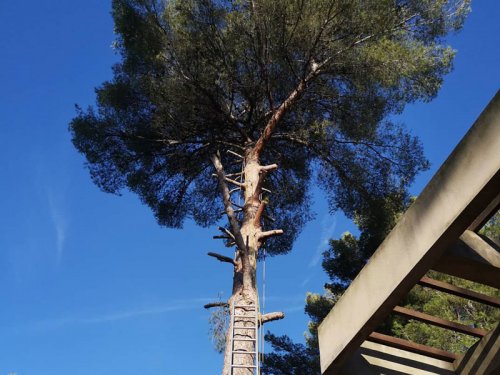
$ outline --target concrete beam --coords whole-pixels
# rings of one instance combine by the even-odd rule
[[[405,350],[398,349],[385,345],[372,342],[366,341],[361,346],[347,362],[340,371],[338,375],[399,375],[403,374],[422,375],[438,374],[441,375],[455,375],[453,363],[410,352]]]
[[[453,353],[429,346],[415,343],[407,340],[375,332],[372,332],[368,337],[367,341],[406,351],[407,352],[418,354],[423,356],[449,362],[450,363],[455,361],[459,357],[454,353]]]
[[[487,242],[480,236],[473,232],[468,230],[463,233],[456,245],[447,251],[438,262],[432,268],[437,271],[487,285],[500,289],[500,250],[496,244],[492,242]]]
[[[483,211],[471,224],[468,229],[475,232],[479,231],[487,222],[500,208],[500,192],[490,203]]]
[[[494,375],[500,373],[500,325],[496,325],[498,326],[468,350],[466,354],[455,362],[455,373],[458,375]]]
[[[397,224],[319,327],[319,342],[321,358],[321,371],[325,374],[337,374],[341,367],[385,318],[404,296],[459,237],[481,213],[498,194],[500,183],[500,159],[497,154],[500,149],[500,92],[495,97],[429,183],[418,198]]]

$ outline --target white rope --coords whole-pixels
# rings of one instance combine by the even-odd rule
[[[266,285],[266,251],[264,247],[263,252],[263,256],[262,277],[262,313],[263,315],[265,311],[265,307]],[[261,350],[262,354],[261,358],[260,358],[262,363],[264,362],[265,348],[264,331],[262,323],[260,329]]]

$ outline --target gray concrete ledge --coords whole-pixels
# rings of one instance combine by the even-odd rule
[[[360,346],[367,337],[383,320],[418,280],[440,259],[444,252],[456,243],[459,237],[498,195],[500,184],[500,94],[497,94],[404,216],[378,249],[345,293],[319,327],[319,339],[322,373],[335,374]]]

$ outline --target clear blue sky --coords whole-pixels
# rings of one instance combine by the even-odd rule
[[[4,1],[0,2],[0,374],[16,373],[20,375],[137,375],[218,374],[222,359],[214,352],[208,339],[208,314],[200,307],[221,292],[228,297],[231,280],[230,268],[205,256],[206,251],[221,251],[221,245],[210,239],[215,230],[202,230],[189,223],[181,230],[169,230],[158,227],[149,211],[129,194],[119,197],[102,193],[91,183],[82,158],[71,146],[66,124],[75,115],[73,104],[88,105],[94,101],[93,88],[112,76],[110,66],[117,60],[110,47],[114,37],[109,2],[102,0]],[[418,178],[411,191],[417,195],[500,86],[500,1],[485,0],[473,4],[473,11],[461,33],[449,39],[458,52],[454,72],[448,76],[438,97],[431,103],[410,106],[400,117],[423,141],[432,169]],[[320,267],[320,254],[326,247],[326,240],[353,227],[341,215],[329,216],[319,195],[316,200],[317,219],[304,230],[290,255],[272,259],[267,262],[267,310],[283,310],[288,314],[285,321],[273,323],[272,330],[302,340],[307,320],[302,311],[306,290],[320,291],[326,279]]]

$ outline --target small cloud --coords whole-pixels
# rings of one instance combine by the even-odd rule
[[[305,287],[310,281],[312,279],[312,275],[307,276],[303,281],[302,280],[301,287]]]
[[[63,202],[63,196],[60,195],[56,196],[51,189],[47,189],[47,198],[49,209],[49,214],[54,226],[55,236],[56,250],[57,262],[60,263],[62,259],[66,237],[67,230],[68,226],[68,221],[65,212]]]
[[[322,221],[322,230],[320,240],[315,253],[311,259],[309,264],[309,268],[315,267],[320,263],[322,253],[325,251],[329,241],[334,232],[336,227],[337,221],[335,216],[331,217],[329,214],[324,214]]]
[[[65,317],[41,321],[34,325],[36,329],[48,330],[55,329],[70,325],[79,325],[98,324],[138,318],[145,316],[159,315],[181,310],[200,309],[201,304],[214,300],[209,298],[197,298],[193,299],[176,301],[170,304],[166,305],[132,309],[107,313],[93,316],[81,316]]]
[[[122,320],[131,319],[143,316],[164,314],[170,312],[176,311],[183,310],[190,308],[182,304],[178,304],[180,305],[165,306],[150,308],[134,310],[118,312],[99,316],[92,317],[76,320],[77,323],[86,324],[95,324],[108,322],[112,322]]]

